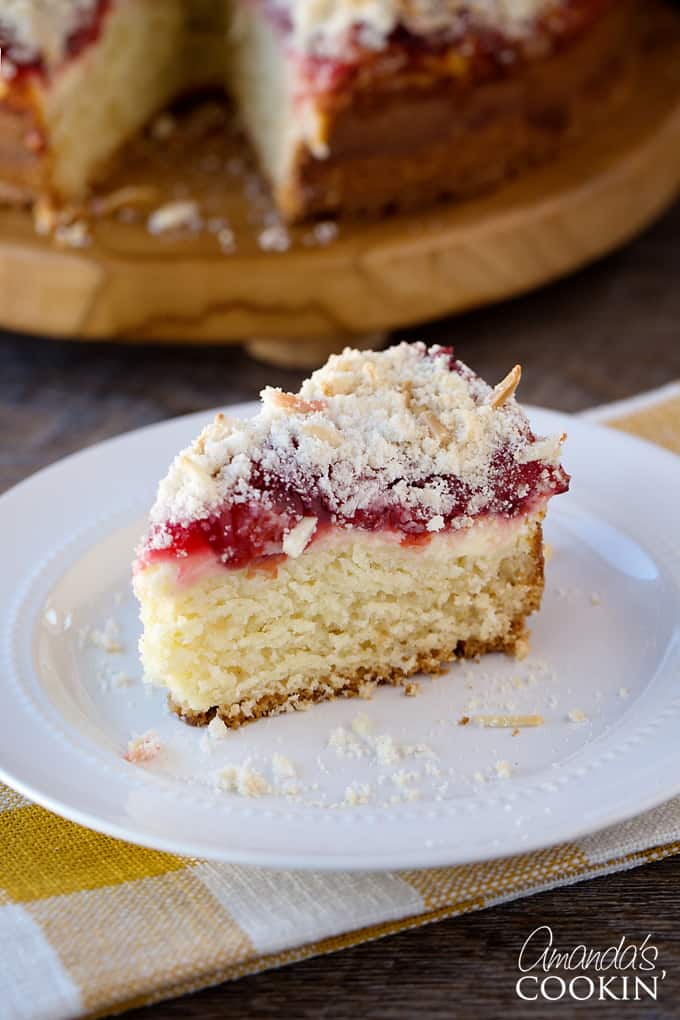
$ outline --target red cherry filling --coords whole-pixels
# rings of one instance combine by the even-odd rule
[[[142,558],[146,562],[170,558],[184,558],[198,554],[212,554],[227,567],[239,568],[281,553],[281,545],[285,534],[297,524],[301,517],[315,517],[318,522],[313,541],[333,526],[357,528],[366,531],[387,531],[401,535],[402,543],[412,545],[426,543],[431,536],[426,527],[432,515],[423,508],[413,508],[397,505],[373,505],[346,516],[332,513],[324,497],[318,491],[299,492],[278,478],[259,477],[257,487],[268,496],[266,503],[256,501],[228,505],[209,517],[186,524],[167,524],[164,529],[172,540],[161,549],[148,548]],[[457,478],[450,476],[440,480],[454,499],[453,508],[444,518],[444,528],[450,528],[456,519],[469,513],[474,517],[492,516],[510,519],[527,513],[550,496],[568,490],[568,475],[560,468],[547,467],[539,462],[516,464],[507,453],[497,455],[492,467],[493,490],[480,509],[471,505],[477,494],[465,488]]]
[[[427,543],[432,536],[427,527],[434,513],[423,501],[412,507],[391,502],[389,491],[383,500],[346,514],[337,513],[331,506],[327,492],[333,485],[319,485],[320,479],[291,481],[265,472],[254,463],[249,481],[250,486],[263,497],[244,503],[229,503],[210,516],[184,524],[166,524],[152,530],[141,558],[142,564],[169,558],[185,559],[198,554],[214,556],[229,568],[270,564],[280,558],[284,536],[304,517],[315,517],[318,523],[312,540],[316,540],[331,527],[352,527],[366,531],[384,531],[399,535],[403,544],[414,545]],[[553,495],[565,492],[569,486],[569,477],[563,469],[537,461],[518,463],[508,444],[498,450],[491,461],[487,486],[483,492],[475,491],[453,475],[425,478],[409,483],[411,490],[434,486],[451,506],[439,530],[451,529],[460,517],[497,517],[511,519],[530,513]],[[438,347],[421,353],[424,358],[445,358],[448,369],[463,376],[473,389],[480,381],[469,368],[457,360],[451,347]],[[527,421],[521,428],[523,437],[531,443],[535,438]],[[488,392],[483,389],[475,399],[485,400]],[[154,539],[160,537],[160,548],[153,548]]]

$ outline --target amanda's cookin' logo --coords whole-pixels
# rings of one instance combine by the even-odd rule
[[[552,929],[546,924],[535,929],[524,942],[518,958],[518,966],[521,973],[515,987],[517,996],[524,1001],[540,1001],[557,1002],[562,1000],[585,1001],[630,1001],[657,1000],[661,982],[666,978],[666,971],[657,967],[659,952],[649,933],[640,944],[630,943],[624,935],[617,943],[602,950],[593,950],[582,944],[566,949],[555,948]]]

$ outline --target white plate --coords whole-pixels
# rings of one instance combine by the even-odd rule
[[[183,854],[284,867],[327,868],[384,868],[447,865],[519,852],[574,838],[647,809],[680,791],[680,545],[678,538],[680,459],[616,432],[536,409],[531,414],[537,432],[569,432],[565,463],[573,475],[572,492],[552,502],[545,534],[552,548],[543,610],[534,620],[532,656],[522,664],[494,655],[477,664],[457,664],[442,679],[422,681],[421,695],[410,699],[397,689],[381,689],[371,701],[346,700],[315,706],[311,711],[264,720],[230,734],[211,752],[203,750],[204,735],[167,713],[163,692],[142,683],[136,652],[138,622],[128,582],[132,552],[158,480],[172,457],[209,417],[202,413],[135,432],[75,455],[29,479],[0,499],[2,686],[0,690],[0,777],[28,797],[79,823],[130,841]],[[299,798],[278,793],[252,799],[214,789],[213,777],[222,766],[247,760],[272,783],[271,759],[276,752],[295,764]],[[341,756],[327,744],[332,728],[350,725],[361,713],[369,717],[375,734],[390,734],[398,745],[426,743],[434,754],[380,766],[367,739],[361,757]],[[545,726],[519,732],[457,725],[463,715],[532,712],[543,714]],[[163,743],[162,755],[146,765],[132,765],[122,759],[131,735],[155,728]],[[108,654],[86,637],[112,616],[121,626],[123,652]],[[344,806],[346,787],[358,783],[370,786],[368,804]],[[131,686],[116,686],[111,677],[124,672],[135,678]],[[509,762],[510,778],[497,775],[498,762]],[[587,722],[569,721],[569,712],[584,713]],[[400,786],[398,771],[418,774]],[[229,413],[252,413],[251,404]],[[407,800],[409,787],[420,799]]]

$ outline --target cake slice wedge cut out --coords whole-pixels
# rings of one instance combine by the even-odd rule
[[[141,656],[147,677],[167,687],[171,706],[187,723],[204,724],[216,715],[233,728],[259,717],[307,707],[313,702],[338,696],[369,695],[379,683],[399,683],[417,672],[436,673],[450,660],[497,651],[520,655],[526,647],[526,618],[539,607],[543,590],[542,522],[549,498],[568,489],[569,479],[559,461],[564,436],[536,438],[514,395],[521,372],[517,366],[495,387],[488,386],[447,348],[403,343],[381,352],[345,350],[306,380],[296,395],[265,388],[258,415],[241,422],[220,415],[176,458],[160,487],[134,567],[134,588],[142,610]]]

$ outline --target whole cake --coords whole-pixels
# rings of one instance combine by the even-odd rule
[[[141,653],[146,675],[167,687],[172,707],[189,723],[206,724],[216,712],[231,727],[268,714],[304,707],[314,700],[365,693],[380,682],[397,683],[417,671],[436,672],[446,660],[494,651],[523,652],[526,644],[525,618],[540,606],[543,585],[542,521],[549,498],[568,489],[568,477],[558,462],[564,437],[536,438],[513,395],[521,375],[518,366],[493,389],[456,358],[450,348],[403,344],[379,353],[345,350],[307,380],[297,395],[266,388],[258,416],[243,422],[218,416],[174,462],[161,485],[134,568],[134,589],[142,607]]]
[[[461,195],[481,189],[530,162],[554,153],[562,142],[607,115],[633,39],[631,15],[635,0],[92,0],[4,0],[0,6],[0,196],[28,201],[45,192],[63,202],[79,202],[104,174],[112,158],[151,115],[182,92],[207,84],[224,86],[232,97],[283,214],[289,221],[327,212],[369,213],[418,205],[443,195]]]

